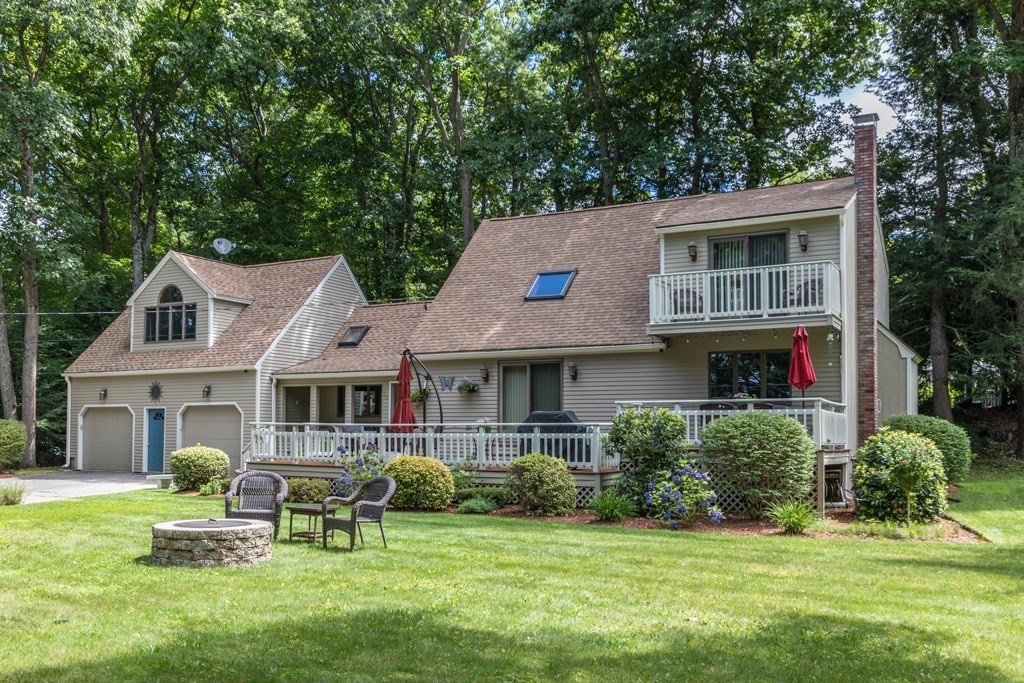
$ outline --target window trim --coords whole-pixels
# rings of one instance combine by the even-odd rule
[[[763,379],[766,375],[767,354],[778,353],[789,354],[792,358],[792,348],[761,348],[760,349],[738,350],[716,350],[707,352],[707,368],[706,372],[707,390],[707,398],[712,401],[728,399],[720,397],[714,397],[713,386],[711,382],[711,356],[718,354],[732,356],[732,387],[729,399],[738,392],[738,383],[737,358],[739,354],[760,354],[760,374]],[[753,398],[752,400],[770,401],[775,400],[792,400],[792,385],[786,385],[790,387],[790,397],[766,397],[768,382],[761,381],[761,395]]]
[[[790,229],[748,233],[741,233],[732,235],[708,237],[707,242],[707,265],[709,270],[733,270],[729,268],[717,269],[714,265],[713,245],[717,242],[734,241],[742,238],[744,242],[744,268],[751,268],[752,255],[750,251],[750,239],[756,237],[764,237],[780,235],[784,237],[784,260],[782,265],[790,264]]]
[[[538,272],[528,291],[524,297],[525,301],[564,299],[566,296],[578,272],[577,268],[571,269],[558,269],[542,271]],[[568,274],[568,278],[564,286],[559,294],[543,295],[533,295],[531,294],[537,286],[542,276],[549,275],[561,275]]]
[[[168,284],[161,291],[157,301],[158,305],[168,305],[184,303],[184,296],[180,287],[173,284]],[[165,300],[166,294],[172,289],[177,291],[180,298],[176,300]]]
[[[180,295],[182,289],[172,284],[163,289],[155,306],[147,306],[143,308],[143,343],[150,344],[190,342],[198,339],[198,329],[199,315],[197,303],[184,301],[183,296],[181,301],[160,303],[159,299],[163,299],[166,292],[172,288],[177,289]],[[165,314],[167,319],[167,337],[161,337],[161,319]],[[179,336],[175,336],[172,324],[176,315],[180,315]],[[187,326],[190,317],[192,321],[191,329]]]
[[[371,325],[367,324],[357,324],[355,325],[350,325],[341,336],[337,344],[338,347],[353,347],[358,345],[363,339],[371,328]],[[360,330],[360,331],[354,340],[347,340],[347,336],[355,330]]]

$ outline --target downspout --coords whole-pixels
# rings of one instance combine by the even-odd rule
[[[71,436],[72,392],[71,381],[69,377],[65,375],[67,390],[66,423],[66,440],[65,447],[66,455],[64,469],[70,469],[71,463]]]

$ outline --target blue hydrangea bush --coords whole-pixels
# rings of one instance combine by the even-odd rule
[[[695,467],[686,459],[680,459],[675,467],[669,470],[659,471],[654,480],[648,483],[644,498],[644,503],[650,517],[661,521],[672,528],[691,525],[699,519],[705,517],[715,524],[726,519],[717,506],[718,498],[709,483],[710,479],[709,475]]]
[[[337,495],[344,497],[351,496],[361,484],[372,478],[382,474],[384,465],[383,459],[379,456],[376,448],[369,448],[361,454],[348,454],[343,446],[338,446],[338,451],[346,457],[341,458],[342,474],[337,480]]]

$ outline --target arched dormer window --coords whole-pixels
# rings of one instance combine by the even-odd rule
[[[168,303],[181,303],[183,300],[181,290],[177,287],[173,285],[166,286],[159,297],[159,303],[163,304]]]
[[[145,341],[150,342],[194,340],[196,336],[197,307],[195,303],[184,303],[182,292],[177,286],[169,285],[161,293],[158,300],[159,305],[145,308]]]

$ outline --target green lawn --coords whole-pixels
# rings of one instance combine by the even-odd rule
[[[152,522],[217,515],[223,502],[152,491],[0,509],[0,680],[406,680],[410,681],[551,680],[945,680],[1004,681],[1024,679],[1024,550],[1018,521],[1004,507],[1000,481],[981,478],[965,484],[957,513],[977,526],[1001,530],[1000,543],[975,545],[847,539],[767,538],[577,526],[489,517],[412,514],[390,515],[388,551],[369,533],[367,547],[355,553],[280,542],[270,563],[247,568],[204,570],[154,567],[146,563]]]
[[[959,501],[950,505],[949,516],[981,533],[994,542],[1024,544],[1024,466],[995,468],[987,467],[982,462],[963,484],[963,489],[952,496]]]

